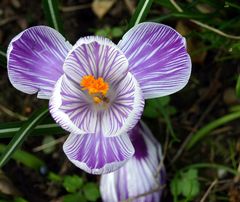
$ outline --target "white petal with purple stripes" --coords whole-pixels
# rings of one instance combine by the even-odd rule
[[[8,62],[8,70],[9,78],[11,82],[14,87],[21,91],[29,94],[33,94],[38,92],[38,98],[49,99],[52,93],[53,88],[55,84],[58,79],[63,73],[63,63],[69,51],[73,47],[65,39],[62,35],[55,30],[49,27],[45,26],[36,26],[25,30],[12,39],[8,48],[7,54]]]
[[[134,153],[134,149],[129,138],[127,134],[115,137],[110,137],[106,138],[101,134],[91,134],[77,135],[71,134],[68,138],[64,144],[63,148],[65,153],[71,162],[80,168],[89,173],[94,174],[103,174],[111,172],[116,170],[124,164],[131,158]]]
[[[145,99],[160,97],[171,94],[180,90],[186,85],[189,79],[191,71],[191,61],[186,49],[186,43],[184,38],[171,27],[162,24],[147,22],[135,26],[126,33],[118,45],[128,59],[130,72],[134,75],[140,84]]]
[[[90,105],[87,97],[79,88],[75,83],[68,79],[63,75],[57,82],[54,89],[53,94],[49,102],[49,109],[51,114],[54,119],[61,127],[70,132],[77,134],[84,134],[89,132],[86,128],[80,129],[77,125],[82,126],[80,125],[85,125],[85,121],[83,124],[82,120],[88,112]],[[94,120],[94,116],[91,116],[89,121],[89,115],[86,120],[88,125],[87,126],[91,123],[93,127],[97,123]]]
[[[90,75],[94,76],[95,78],[102,77],[106,82],[113,83],[117,82],[124,78],[128,72],[128,61],[120,49],[112,42],[106,38],[94,36],[80,38],[69,53],[66,60],[64,64],[64,72],[69,78],[74,80],[77,84],[80,82],[83,76]]]
[[[157,173],[159,165],[162,159],[161,148],[160,144],[155,140],[150,131],[143,122],[135,127],[130,135],[132,139],[132,143],[135,149],[135,153],[133,157],[122,167],[118,170],[114,172],[104,175],[103,174],[101,178],[100,187],[102,198],[104,202],[116,202],[126,200],[130,198],[136,197],[140,195],[161,187],[165,184],[165,171],[163,166],[160,173],[160,174]],[[134,202],[159,202],[160,200],[162,192],[160,188],[159,190],[151,194],[141,197],[135,199]]]
[[[110,103],[108,109],[104,110],[103,114],[101,118],[102,128],[103,134],[106,136],[116,136],[127,132],[133,128],[139,120],[142,114],[144,106],[144,101],[140,87],[138,83],[132,74],[128,73],[120,82],[115,85],[113,85],[110,93]]]

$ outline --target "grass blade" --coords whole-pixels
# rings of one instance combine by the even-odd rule
[[[153,2],[153,0],[140,0],[134,13],[129,23],[128,28],[129,29],[134,26],[138,24],[143,21],[146,17],[148,13]]]
[[[6,54],[6,50],[2,47],[0,45],[0,66],[5,67],[6,69],[7,61]]]
[[[192,164],[183,168],[177,172],[179,172],[179,173],[189,169],[192,169],[197,168],[195,169],[202,168],[206,168],[217,169],[221,169],[226,171],[234,175],[239,176],[240,176],[240,173],[236,170],[231,168],[224,165],[219,164],[207,163],[199,163],[195,164]]]
[[[240,75],[239,75],[237,80],[236,87],[236,94],[239,99],[240,97]]]
[[[24,124],[21,128],[16,134],[10,142],[3,153],[0,158],[0,169],[5,164],[12,155],[14,152],[23,142],[30,133],[48,114],[48,108],[44,107],[32,115]]]
[[[34,135],[46,135],[61,134],[65,133],[65,131],[55,123],[41,123],[31,132],[31,136]],[[23,124],[25,124],[25,121],[21,122],[0,124],[0,138],[10,138],[14,136],[16,132],[18,132]]]
[[[237,112],[236,112],[229,114],[226,115],[213,121],[202,128],[196,132],[194,136],[191,138],[186,147],[187,150],[191,149],[194,145],[211,132],[211,131],[220,126],[236,119],[240,118],[240,111],[239,111]]]
[[[60,17],[59,8],[59,4],[58,0],[42,0],[42,3],[46,20],[47,20],[49,25],[58,31],[63,34],[63,23]]]

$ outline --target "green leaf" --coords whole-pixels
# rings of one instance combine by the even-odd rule
[[[23,142],[32,131],[48,114],[48,108],[45,107],[39,110],[30,117],[16,134],[10,142],[9,144],[3,153],[0,157],[0,167],[4,166],[4,165],[12,155],[17,148],[20,147]]]
[[[237,80],[236,87],[236,94],[239,99],[240,97],[240,75],[239,75]]]
[[[150,99],[146,101],[146,104],[143,115],[146,117],[151,118],[158,118],[162,113],[161,114],[162,109],[166,107],[169,103],[170,101],[170,97],[168,96],[163,97],[154,99]]]
[[[0,199],[0,202],[9,202],[9,201],[2,199]]]
[[[99,188],[98,190],[98,185],[94,183],[89,183],[85,184],[83,188],[84,194],[87,200],[91,201],[95,201],[100,197]]]
[[[99,29],[95,31],[95,35],[103,36],[111,39],[113,38],[117,38],[121,37],[124,33],[124,31],[123,27],[113,27],[111,28],[107,26],[101,29]]]
[[[171,192],[173,195],[175,199],[181,194],[188,199],[191,199],[198,195],[200,191],[200,184],[198,180],[198,171],[195,169],[190,169],[184,172],[177,173],[174,178],[171,182],[170,186],[171,190]]]
[[[16,150],[14,154],[12,156],[13,159],[19,162],[28,167],[37,170],[35,171],[39,171],[40,168],[46,164],[42,161],[42,160],[31,154],[25,151],[20,150]],[[5,145],[1,144],[0,145],[0,153],[3,153],[5,151],[6,147]]]
[[[80,193],[76,193],[72,194],[69,194],[64,196],[63,202],[87,202],[87,201],[84,196]]]
[[[49,180],[53,182],[59,183],[62,182],[62,177],[59,175],[53,172],[49,172],[48,177]]]
[[[42,0],[43,10],[44,8],[44,13],[49,25],[58,31],[63,34],[63,23],[60,17],[59,8],[59,1],[57,0]]]
[[[174,197],[175,198],[181,194],[181,181],[177,178],[176,177],[174,178],[173,179],[170,184],[170,188],[171,192]]]
[[[144,117],[151,118],[158,118],[160,115],[159,111],[157,110],[149,104],[147,103],[146,102],[145,108],[143,114]]]
[[[154,3],[158,4],[164,7],[165,8],[167,8],[174,11],[176,10],[174,6],[173,6],[169,0],[155,0]]]
[[[166,96],[162,97],[153,99],[149,99],[148,102],[149,104],[156,108],[159,108],[159,106],[164,107],[168,105],[170,101],[170,96]]]
[[[144,21],[147,15],[150,10],[150,8],[153,2],[153,0],[140,0],[134,13],[129,23],[128,28],[129,29],[143,21]]]
[[[109,37],[111,30],[109,27],[104,27],[106,28],[98,29],[95,33],[95,35],[107,37]]]
[[[83,183],[83,179],[76,175],[72,175],[74,176],[65,176],[64,179],[63,185],[66,190],[71,193],[74,193],[82,187]]]
[[[160,97],[162,98],[151,99],[147,100],[144,111],[143,116],[150,118],[157,118],[161,116],[163,117],[166,123],[167,127],[167,132],[171,132],[170,133],[176,142],[178,139],[173,129],[170,117],[170,115],[175,113],[176,111],[177,110],[173,107],[169,105],[170,101],[170,96]]]
[[[197,171],[196,173],[195,169],[202,169],[200,168],[207,169],[205,168],[210,169],[223,170],[232,174],[235,176],[239,176],[239,172],[238,171],[224,165],[209,163],[200,163],[196,164],[192,164],[187,166],[183,168],[178,171],[177,172],[174,177],[170,185],[172,195],[173,194],[175,202],[179,201],[177,197],[184,192],[184,193],[186,196],[188,192],[188,196],[186,197],[189,197],[189,191],[188,187],[185,187],[183,191],[183,183],[187,183],[183,181],[186,177],[188,179],[188,183],[194,183],[191,185],[196,187],[192,188],[191,187],[191,191],[190,196],[198,191],[198,185],[200,188],[200,184],[196,183],[198,176]],[[193,178],[194,180],[196,182],[193,182]],[[199,189],[199,191],[198,194],[200,191]]]
[[[14,197],[14,202],[28,202],[28,201],[21,197],[16,197],[15,199]]]
[[[199,194],[200,190],[200,184],[198,180],[198,173],[196,169],[189,169],[187,172],[183,173],[182,174],[182,194],[187,198],[192,198]]]
[[[239,111],[228,114],[215,120],[204,126],[195,133],[192,137],[187,144],[186,149],[188,150],[190,149],[198,142],[211,132],[211,131],[220,126],[236,119],[239,119],[240,117],[240,111]]]
[[[7,68],[6,67],[7,63],[6,50],[5,48],[4,50],[4,48],[0,46],[0,66]]]
[[[113,27],[112,29],[112,33],[111,33],[113,38],[117,38],[122,36],[124,33],[124,31],[122,27]]]

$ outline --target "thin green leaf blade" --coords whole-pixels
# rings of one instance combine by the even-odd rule
[[[42,3],[46,20],[47,20],[49,25],[58,31],[63,34],[63,23],[60,17],[59,6],[59,1],[57,0],[42,0]]]
[[[45,121],[44,119],[44,123],[39,124],[31,133],[31,137],[33,134],[34,136],[39,135],[47,135],[64,134],[65,132],[65,131],[55,123],[49,121],[45,123]],[[21,122],[3,123],[0,124],[0,138],[12,138],[15,134],[16,132],[20,130],[21,126],[27,122],[25,121],[21,121]]]
[[[128,28],[129,29],[134,26],[145,20],[145,19],[147,15],[150,10],[150,8],[153,2],[153,0],[140,0],[134,13],[129,23]]]
[[[216,119],[203,127],[196,132],[192,137],[187,144],[186,149],[187,150],[191,149],[195,144],[201,140],[213,130],[218,127],[229,122],[240,118],[240,111],[236,111],[238,112],[231,113],[223,116],[217,119]]]
[[[44,107],[45,108],[42,108],[32,115],[28,120],[21,128],[16,134],[10,142],[9,144],[3,153],[0,158],[0,168],[5,165],[8,160],[13,154],[16,149],[19,148],[19,147],[31,132],[48,114],[48,108]]]
[[[239,75],[237,80],[236,87],[236,94],[239,99],[240,97],[240,75]]]

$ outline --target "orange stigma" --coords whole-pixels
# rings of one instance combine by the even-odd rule
[[[87,76],[83,76],[82,81],[81,79],[80,86],[84,89],[82,90],[87,90],[89,94],[93,97],[93,101],[98,104],[101,103],[107,99],[106,97],[105,97],[109,89],[109,86],[107,82],[106,83],[102,77],[100,77],[96,79],[95,80],[94,76],[90,75],[85,75]]]

